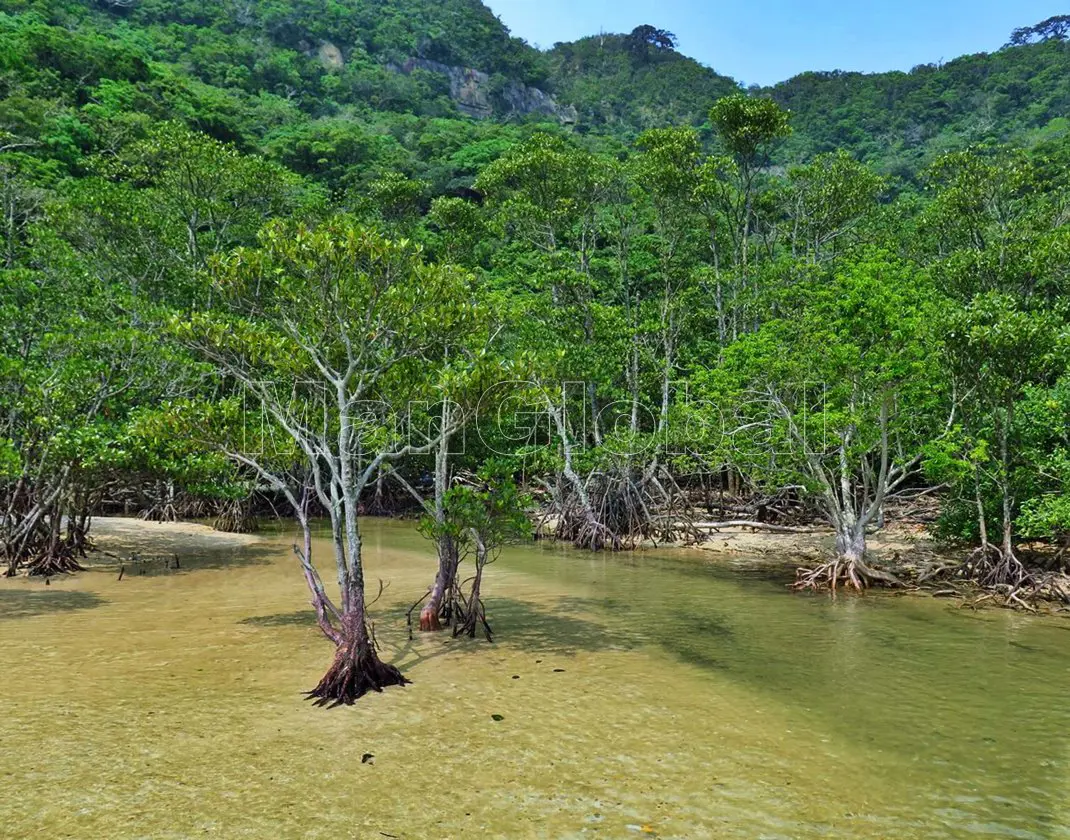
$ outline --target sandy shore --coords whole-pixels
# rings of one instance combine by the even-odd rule
[[[812,531],[788,533],[776,533],[737,527],[722,530],[712,534],[709,540],[694,547],[700,550],[726,555],[755,556],[787,561],[820,559],[833,554],[835,538],[831,529],[816,529]],[[898,559],[911,560],[932,556],[938,550],[923,528],[896,524],[871,535],[868,540],[868,547],[873,557],[879,562],[893,562]]]
[[[126,557],[135,552],[146,554],[186,554],[248,546],[263,540],[257,535],[224,533],[202,524],[191,522],[157,523],[134,518],[102,517],[93,519],[92,535],[101,559],[117,556]],[[822,528],[792,533],[777,533],[733,526],[714,533],[706,542],[685,547],[727,557],[765,558],[792,563],[801,560],[809,561],[830,555],[834,548],[834,534],[830,529]],[[869,547],[873,557],[879,561],[914,560],[931,556],[938,551],[923,527],[894,524],[869,537]]]
[[[146,554],[185,554],[247,546],[259,542],[262,538],[252,534],[236,534],[221,532],[206,525],[190,522],[153,522],[135,518],[111,517],[93,518],[91,535],[97,550],[90,558],[91,564],[95,556],[105,560],[110,555],[125,557],[135,552]]]

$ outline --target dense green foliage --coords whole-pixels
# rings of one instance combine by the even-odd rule
[[[768,93],[794,114],[796,138],[784,151],[796,158],[845,147],[883,171],[912,179],[920,165],[945,152],[984,142],[1015,142],[1026,146],[1065,135],[1070,125],[1070,44],[1057,39],[1037,44],[1005,48],[997,53],[967,56],[939,65],[922,65],[909,72],[874,74],[833,72],[804,74],[773,87]]]
[[[525,116],[503,100],[511,83],[540,88],[579,112],[578,131],[631,140],[644,129],[671,124],[703,125],[713,102],[739,89],[737,83],[677,52],[672,35],[648,26],[627,35],[603,35],[557,46],[543,54],[514,38],[479,0],[353,0],[262,3],[60,2],[53,0],[3,0],[0,9],[0,137],[39,143],[36,153],[69,171],[82,172],[87,158],[160,119],[177,119],[245,151],[258,151],[338,187],[363,179],[337,171],[357,167],[366,173],[400,170],[428,180],[438,189],[469,184],[477,169],[518,138],[519,127],[461,120],[449,77],[428,67],[476,68],[490,76],[484,84],[487,99],[513,122],[545,121],[546,116]],[[1067,42],[1059,36],[1029,37],[994,54],[969,56],[903,73],[807,73],[763,91],[794,113],[794,135],[778,156],[784,162],[804,160],[822,152],[845,148],[882,171],[912,180],[922,165],[944,151],[986,141],[1013,141],[1028,145],[1063,135],[1070,98]]]
[[[0,420],[5,550],[11,565],[59,571],[84,544],[87,514],[123,500],[161,516],[212,510],[265,487],[247,445],[248,406],[314,404],[324,386],[344,395],[329,424],[360,416],[356,462],[378,447],[410,478],[427,469],[397,427],[415,413],[427,423],[442,400],[456,400],[472,434],[459,463],[474,470],[493,455],[518,475],[544,478],[555,504],[579,513],[576,541],[609,545],[689,474],[741,476],[756,493],[792,486],[826,514],[848,554],[882,516],[889,495],[928,478],[945,487],[941,534],[970,542],[1001,532],[1004,554],[1027,538],[1062,539],[1070,530],[1068,300],[1067,45],[1058,37],[898,75],[812,74],[751,94],[676,52],[672,35],[650,27],[537,52],[514,38],[476,0],[312,3],[116,4],[0,1]],[[460,116],[448,78],[427,62],[482,68],[493,99],[539,84],[579,111],[577,126],[536,116],[477,121]],[[463,520],[498,517],[486,496],[455,494]],[[499,380],[524,379],[488,412],[474,390]],[[261,378],[317,384],[315,393],[256,391]],[[291,443],[265,453],[290,475],[303,454]],[[386,408],[360,414],[351,404],[367,398]]]
[[[516,128],[462,119],[450,96],[447,76],[418,68],[407,74],[398,69],[412,56],[487,68],[495,77],[538,83],[546,76],[543,57],[508,35],[481,3],[459,0],[449,3],[240,4],[236,3],[189,4],[139,3],[129,8],[88,3],[4,2],[0,8],[0,144],[24,149],[35,159],[49,161],[39,179],[91,172],[95,155],[108,155],[161,120],[177,120],[247,152],[256,151],[340,190],[396,170],[428,179],[437,189],[470,182],[477,168],[517,136]]]
[[[702,125],[714,101],[737,90],[738,86],[732,79],[718,74],[681,54],[663,41],[660,46],[643,43],[646,49],[636,50],[629,36],[608,34],[589,37],[576,42],[556,45],[549,55],[555,92],[562,101],[574,104],[579,108],[582,126],[628,135],[647,128],[680,123]]]

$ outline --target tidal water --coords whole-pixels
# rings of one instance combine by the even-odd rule
[[[140,551],[120,582],[115,558],[99,557],[93,569],[63,581],[0,581],[0,838],[472,838],[476,837],[871,838],[1070,838],[1070,620],[966,609],[927,597],[800,597],[763,565],[682,551],[595,555],[542,545],[510,548],[488,570],[483,591],[496,642],[452,640],[446,633],[409,639],[403,615],[434,577],[433,549],[407,524],[365,521],[369,590],[384,592],[372,610],[383,657],[400,665],[414,684],[363,699],[351,708],[320,710],[301,699],[330,663],[332,650],[316,631],[288,533],[269,533],[256,545],[215,547],[209,539],[184,540],[152,527],[100,523],[101,543],[121,557]],[[330,578],[328,546],[318,545],[325,578]]]

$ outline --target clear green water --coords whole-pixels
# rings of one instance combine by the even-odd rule
[[[544,547],[512,548],[489,570],[485,594],[497,644],[457,642],[440,635],[408,640],[402,616],[434,574],[430,548],[405,525],[369,522],[369,573],[390,583],[374,612],[384,655],[400,664],[415,684],[329,713],[302,703],[299,692],[316,683],[331,653],[312,628],[299,574],[282,535],[245,548],[221,548],[132,526],[102,540],[117,549],[180,553],[181,572],[154,570],[116,582],[114,571],[92,571],[48,587],[23,581],[0,583],[0,709],[0,837],[634,837],[847,838],[1070,837],[1070,620],[962,610],[951,603],[911,597],[826,598],[791,595],[780,580],[697,553],[598,556]]]

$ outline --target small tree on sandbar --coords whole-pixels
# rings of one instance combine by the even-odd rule
[[[473,638],[481,628],[489,642],[493,639],[482,598],[482,583],[484,570],[504,543],[531,537],[531,523],[526,510],[531,500],[520,491],[504,465],[491,461],[472,481],[459,484],[444,492],[441,505],[422,519],[421,529],[425,535],[437,542],[447,538],[457,554],[449,599],[454,605],[454,636],[465,635]],[[464,581],[459,580],[455,570],[470,555],[474,564],[473,574]]]
[[[227,304],[227,310],[194,314],[177,325],[177,332],[223,374],[233,379],[247,395],[248,408],[262,415],[265,430],[291,443],[301,465],[279,461],[287,446],[251,439],[227,450],[235,460],[255,470],[267,485],[287,498],[304,530],[304,544],[297,549],[323,633],[338,646],[332,666],[309,695],[321,705],[350,704],[365,693],[408,682],[397,668],[380,660],[367,616],[359,514],[361,494],[383,466],[404,457],[431,451],[438,440],[409,436],[408,407],[434,398],[448,350],[479,320],[471,276],[455,268],[425,263],[419,248],[404,240],[395,242],[344,220],[334,220],[315,228],[278,222],[263,230],[259,249],[241,249],[213,264],[213,280]],[[340,600],[336,605],[329,597],[314,564],[308,519],[310,498],[328,513]],[[295,486],[291,475],[308,476]]]

